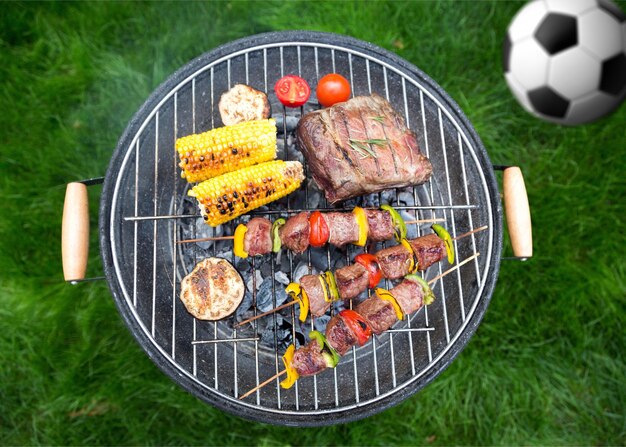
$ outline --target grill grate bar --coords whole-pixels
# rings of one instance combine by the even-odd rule
[[[193,345],[205,344],[226,343],[254,342],[258,342],[261,338],[257,336],[255,337],[229,338],[223,339],[218,338],[214,339],[204,340],[192,340],[191,343]]]
[[[470,200],[468,185],[466,170],[465,157],[461,157],[461,168],[464,180],[464,193],[468,204]],[[475,272],[478,282],[482,283],[481,273],[478,262],[474,262],[475,268]],[[478,251],[476,245],[476,239],[473,233],[470,240],[472,245],[472,250],[474,253]],[[468,211],[468,220],[470,228],[474,228],[472,213]],[[462,150],[461,137],[459,132],[459,149],[463,154]],[[455,243],[455,249],[457,246],[455,241]]]
[[[464,323],[466,318],[461,273],[459,269],[456,274],[458,290],[459,290],[459,297],[461,318]],[[463,145],[460,133],[457,131],[457,142],[459,149],[461,167],[465,165],[465,155],[463,151]],[[462,169],[463,184],[467,184],[468,180],[466,174],[465,169]],[[474,229],[473,223],[471,217],[471,213],[468,213],[469,228],[472,230]],[[458,241],[454,240],[454,247],[455,253],[458,253]],[[466,199],[469,202],[468,190],[464,187],[464,191]],[[456,226],[453,219],[453,230],[456,237]],[[473,252],[476,252],[475,246]]]
[[[452,194],[452,190],[450,182],[450,174],[448,160],[447,150],[443,150],[443,154],[446,177],[446,181],[448,197],[448,202],[453,203]],[[459,289],[459,296],[461,319],[465,322],[465,312],[461,282],[461,274],[460,269],[456,271],[457,282]],[[451,218],[451,233],[455,237],[457,236],[455,215],[453,209],[450,210]],[[457,241],[454,241],[455,247],[455,252],[458,253],[458,246]],[[457,140],[460,144],[460,136],[457,131]],[[463,154],[461,150],[460,157],[463,158]],[[466,182],[467,178],[464,178],[464,182]],[[469,228],[473,230],[473,226]]]
[[[278,378],[276,380],[277,401],[277,405],[280,410],[281,407],[281,387],[279,386],[280,382]],[[276,282],[272,280],[272,292],[273,308],[277,308],[276,291]],[[275,350],[274,355],[275,374],[278,374],[279,370],[279,360],[278,350]],[[274,278],[275,272],[274,266],[276,261],[275,259],[275,255],[272,251],[271,258],[271,262],[270,269],[272,277]],[[277,327],[277,317],[276,313],[272,313],[273,323],[273,327]],[[278,339],[276,330],[274,333],[274,346],[278,346]]]
[[[255,344],[255,379],[257,386],[260,382],[259,371],[259,356],[258,341],[260,338],[258,335],[258,322],[256,319],[254,322]],[[257,304],[256,289],[256,263],[253,257],[251,261],[252,267],[253,296],[253,309],[254,307],[253,315],[256,316],[258,312],[256,302]],[[260,393],[257,393],[256,397],[257,401],[257,406],[260,402]]]
[[[171,355],[174,360],[176,357],[176,288],[177,281],[172,280],[172,333],[171,342],[172,346]],[[173,248],[172,252],[173,278],[175,278],[177,267],[178,249],[177,245],[178,230],[176,225],[176,221],[174,221],[172,239]],[[176,197],[178,184],[177,167],[177,155],[175,151],[172,155],[173,161],[173,168],[174,178],[172,196]],[[176,140],[178,119],[177,112],[177,101],[178,93],[176,92],[174,96],[174,141]],[[173,200],[173,208],[174,214],[177,214],[177,206],[178,200]]]
[[[157,267],[157,231],[158,221],[153,221],[153,258],[152,281],[152,303],[151,326],[151,333],[154,338],[155,332],[156,295],[156,287],[157,283],[156,279]],[[154,172],[154,214],[158,215],[158,162],[159,158],[158,154],[159,114],[158,110],[155,116],[155,141],[154,139],[155,146],[154,153],[155,151]]]
[[[134,222],[134,238],[133,261],[133,305],[136,310],[137,307],[137,274],[138,264],[137,260],[138,246],[138,222]],[[134,207],[135,215],[138,215],[138,193],[139,183],[138,185],[139,177],[139,150],[140,138],[137,138],[135,149],[135,157],[134,200]]]
[[[447,344],[450,342],[450,337],[449,322],[447,312],[447,307],[446,296],[445,292],[444,281],[440,281],[440,288],[441,292],[440,297],[442,304],[443,319],[444,323]],[[438,116],[440,135],[440,139],[442,147],[442,151],[444,158],[444,166],[447,165],[447,161],[446,152],[447,151],[444,132],[443,126],[443,122],[441,113],[441,109],[438,109]],[[446,179],[448,183],[448,191],[449,189],[449,174],[446,166]],[[441,263],[438,263],[439,274],[443,273]]]
[[[401,333],[406,332],[410,333],[415,332],[430,332],[435,330],[435,328],[433,327],[415,327],[417,328],[405,327],[407,328],[402,328],[390,329],[385,332],[392,333]]]
[[[426,116],[424,102],[424,95],[422,90],[420,88],[419,93],[420,103],[420,107],[422,119],[422,130],[424,138],[426,155],[430,159],[430,151],[429,144],[427,127],[426,122]],[[432,363],[432,348],[431,341],[430,332],[426,332],[427,338],[427,348],[428,354],[429,364]],[[425,324],[427,327],[431,325],[429,323],[428,310],[428,306],[424,306],[424,312]],[[431,203],[434,203],[433,196],[432,188],[430,188],[430,193]],[[433,213],[432,217],[435,217],[435,213]]]
[[[408,102],[406,88],[406,83],[404,78],[402,78],[402,90],[404,105],[404,114],[407,126],[411,129],[411,123],[408,106]],[[413,374],[414,376],[416,371],[414,350],[412,333],[408,332],[408,337],[410,356],[412,376]],[[418,202],[416,188],[413,188],[413,202],[414,206]],[[406,323],[408,329],[411,330],[411,317],[409,316]],[[418,213],[415,209],[413,213],[415,220],[418,220]],[[417,228],[418,236],[420,232],[419,225]]]

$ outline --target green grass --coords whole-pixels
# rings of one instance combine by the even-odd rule
[[[609,117],[584,127],[566,128],[538,121],[521,110],[508,91],[501,71],[501,42],[508,23],[524,2],[347,2],[325,3],[283,1],[277,2],[183,3],[3,3],[0,31],[0,232],[0,442],[7,445],[216,444],[261,445],[323,444],[532,445],[624,445],[626,441],[625,331],[626,323],[626,227],[625,137],[626,105]],[[527,263],[504,262],[489,310],[471,343],[440,377],[418,394],[388,411],[355,423],[316,429],[295,429],[251,423],[213,409],[182,390],[152,364],[127,331],[103,282],[71,286],[62,283],[59,240],[64,187],[67,182],[104,174],[116,142],[130,118],[154,88],[188,60],[223,43],[253,33],[284,29],[312,29],[348,34],[392,50],[421,68],[445,88],[469,116],[496,164],[516,164],[523,168],[533,214],[535,257]],[[90,274],[100,273],[96,234],[93,230]],[[93,229],[97,224],[98,189],[90,192]]]

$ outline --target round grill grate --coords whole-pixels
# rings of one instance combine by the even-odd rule
[[[409,63],[378,47],[344,36],[307,32],[281,32],[256,36],[225,45],[190,62],[156,90],[132,120],[120,141],[106,176],[101,205],[101,248],[108,280],[119,311],[145,351],[171,378],[199,397],[220,408],[245,417],[271,423],[310,425],[337,423],[367,416],[399,402],[420,389],[442,371],[466,344],[483,316],[497,278],[501,246],[501,212],[493,169],[475,132],[456,104],[433,81]],[[232,324],[285,302],[284,284],[306,274],[349,264],[359,251],[358,247],[309,250],[300,256],[289,252],[244,260],[233,257],[231,241],[178,244],[179,240],[233,233],[236,225],[251,218],[246,216],[214,229],[203,224],[194,201],[185,196],[189,186],[181,178],[174,146],[175,138],[221,126],[217,104],[220,94],[238,82],[268,92],[279,130],[279,158],[303,161],[293,142],[293,129],[300,115],[318,107],[313,96],[303,109],[284,109],[273,93],[273,85],[283,74],[298,73],[314,86],[319,78],[329,72],[339,72],[350,80],[354,96],[377,93],[388,99],[418,136],[420,147],[433,163],[433,177],[426,185],[380,193],[342,203],[343,208],[376,207],[382,203],[392,203],[409,219],[442,218],[453,237],[487,224],[488,229],[455,242],[457,263],[479,252],[479,256],[433,285],[437,300],[364,346],[347,353],[335,369],[298,381],[291,390],[280,389],[278,379],[241,402],[238,397],[282,369],[281,354],[294,339],[303,344],[310,329],[323,329],[331,315],[300,324],[292,307],[234,330]],[[209,256],[225,257],[237,267],[247,285],[246,297],[234,317],[218,322],[203,322],[190,317],[179,300],[180,282],[199,260]],[[332,209],[309,180],[297,193],[252,213],[274,219],[308,209]],[[443,272],[442,263],[433,266],[424,274],[428,280]],[[413,237],[431,232],[427,225],[411,227]]]

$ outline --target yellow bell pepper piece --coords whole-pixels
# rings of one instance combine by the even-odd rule
[[[409,269],[409,274],[414,273],[418,270],[418,265],[415,259],[415,256],[412,248],[410,244],[406,238],[402,238],[400,242],[411,254]]]
[[[247,258],[248,254],[244,248],[244,237],[247,231],[247,226],[244,224],[239,224],[236,229],[234,235],[234,241],[233,252],[235,256],[242,258]]]
[[[299,284],[295,283],[291,283],[285,289],[286,293],[299,303],[300,310],[299,311],[299,320],[304,323],[309,311],[309,300],[308,296],[303,288]]]
[[[448,263],[452,264],[454,263],[455,253],[452,239],[450,235],[446,229],[440,225],[434,223],[431,227],[436,234],[443,240],[446,248],[447,254]]]
[[[293,358],[295,351],[295,345],[291,344],[287,349],[285,353],[282,357],[283,362],[287,373],[287,378],[279,383],[283,389],[288,389],[292,387],[294,383],[298,380],[299,376],[298,372],[292,367]]]
[[[364,209],[360,207],[355,207],[353,210],[353,215],[354,213],[359,229],[359,236],[358,240],[353,245],[361,246],[365,246],[367,239],[369,230],[367,218],[366,214]]]
[[[404,319],[404,314],[400,306],[395,298],[390,292],[385,289],[381,288],[376,288],[375,291],[376,294],[381,300],[386,301],[391,303],[399,321]]]
[[[323,292],[325,302],[330,302],[332,301],[330,297],[329,296],[328,287],[323,274],[319,274],[318,277],[319,281],[320,281]]]

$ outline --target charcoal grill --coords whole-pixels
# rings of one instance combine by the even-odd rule
[[[106,277],[119,312],[132,333],[149,357],[174,381],[199,398],[223,410],[253,420],[286,425],[323,425],[349,421],[375,414],[413,395],[443,371],[468,342],[483,317],[495,285],[501,259],[503,214],[494,169],[483,146],[463,112],[436,83],[414,66],[386,50],[353,38],[327,33],[294,31],[263,34],[228,43],[188,63],[157,88],[129,123],[117,146],[104,181],[99,218],[100,248]],[[329,317],[321,317],[300,325],[293,307],[235,329],[233,323],[285,302],[284,284],[305,274],[348,264],[361,249],[354,247],[343,250],[333,248],[309,250],[300,256],[285,252],[247,260],[235,259],[228,241],[179,244],[186,239],[232,233],[237,224],[250,218],[246,216],[214,229],[203,224],[193,200],[187,197],[188,185],[181,177],[174,146],[175,138],[221,126],[217,105],[220,94],[238,82],[268,92],[279,130],[279,159],[302,159],[293,142],[293,128],[301,114],[319,108],[314,93],[304,108],[284,109],[272,92],[276,79],[290,73],[302,75],[314,88],[319,78],[329,72],[342,73],[350,82],[354,96],[377,93],[389,100],[418,136],[421,149],[430,158],[434,172],[430,182],[417,187],[384,192],[346,202],[341,207],[395,205],[405,216],[415,219],[443,218],[453,237],[485,225],[488,229],[456,241],[457,263],[479,253],[474,259],[433,284],[437,300],[366,344],[347,353],[336,368],[313,377],[302,378],[289,390],[280,389],[278,378],[242,401],[239,397],[282,369],[281,355],[288,342],[304,343],[309,330],[322,329]],[[248,286],[244,303],[234,316],[218,322],[199,321],[188,314],[179,299],[181,279],[194,268],[195,263],[209,256],[227,257],[237,268]],[[333,210],[310,180],[297,192],[251,214],[273,218],[292,215],[302,210]],[[447,266],[440,262],[423,274],[429,280],[443,273]],[[63,257],[85,264],[76,251],[69,241]],[[416,225],[410,230],[415,236],[430,232],[427,225]],[[85,226],[69,232],[85,239]],[[70,279],[79,280],[85,273],[79,269]],[[66,219],[77,225],[85,221],[84,211],[81,219]],[[73,200],[66,199],[66,210],[71,213]],[[529,225],[521,232],[528,236]]]

